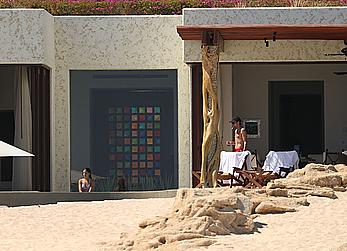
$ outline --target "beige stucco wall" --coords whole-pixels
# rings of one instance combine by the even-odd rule
[[[231,24],[344,24],[347,19],[347,7],[341,7],[339,8],[258,8],[222,9],[185,9],[183,13],[184,25],[197,25],[218,24],[222,25]],[[225,50],[220,54],[220,62],[258,62],[289,61],[298,61],[302,60],[309,61],[329,61],[344,60],[344,58],[332,57],[326,57],[323,53],[332,52],[338,53],[344,46],[343,41],[282,41],[278,40],[272,43],[272,38],[267,38],[270,42],[270,47],[265,47],[264,41],[225,41]],[[185,62],[201,62],[200,47],[200,41],[184,41],[184,58]]]
[[[258,151],[262,158],[264,158],[269,149],[268,134],[268,81],[324,81],[324,106],[325,128],[325,147],[332,151],[339,151],[346,148],[347,140],[347,119],[345,110],[347,106],[347,99],[345,98],[347,91],[347,75],[338,76],[333,74],[334,71],[347,71],[347,64],[286,64],[235,64],[232,66],[233,86],[233,113],[248,119],[261,119],[261,137],[257,139],[249,139],[249,147]]]
[[[11,64],[15,63],[20,64],[43,64],[52,67],[54,64],[54,17],[44,10],[38,9],[0,9],[0,64]]]
[[[51,68],[52,124],[52,191],[68,191],[70,179],[70,117],[69,70],[78,70],[178,69],[178,107],[179,183],[180,187],[189,186],[191,182],[191,125],[190,121],[191,107],[191,96],[189,68],[184,62],[201,62],[199,41],[182,41],[176,31],[176,26],[182,24],[220,24],[277,23],[288,24],[319,23],[344,23],[347,18],[347,8],[268,8],[264,9],[186,9],[183,16],[95,16],[53,17],[44,10],[34,9],[26,10],[0,9],[0,64],[43,64]],[[342,41],[282,41],[270,42],[270,47],[266,48],[263,41],[225,41],[225,49],[220,58],[222,62],[253,62],[344,61],[344,57],[325,57],[324,53],[338,52],[344,46]],[[237,108],[239,93],[249,92],[253,74],[247,74],[247,68],[253,66],[221,64],[221,98],[222,118],[221,125],[223,141],[230,138],[229,120],[236,111],[242,116],[266,118],[266,109],[260,105],[254,110],[249,109],[241,110]],[[315,68],[316,76],[326,81],[326,111],[335,110],[342,113],[342,106],[335,105],[335,100],[342,100],[346,88],[342,77],[338,79]],[[258,84],[251,89],[256,101],[260,95],[265,97],[264,86],[270,78],[290,80],[296,70],[303,69],[301,64],[279,69],[282,75],[271,75],[272,70],[268,68],[256,78]],[[342,145],[341,138],[347,135],[346,120],[326,116],[326,146],[333,149],[337,142]],[[306,70],[297,76],[303,80],[313,77]],[[254,143],[256,147],[268,143],[264,141]],[[267,124],[262,123],[262,132]],[[255,70],[270,66],[263,65]],[[338,128],[334,135],[333,128]],[[263,138],[267,140],[267,134]]]
[[[176,31],[176,26],[181,24],[181,16],[96,16],[76,17],[55,17],[55,38],[56,60],[55,83],[54,90],[55,94],[54,105],[54,135],[55,147],[54,154],[53,191],[68,191],[70,178],[70,121],[69,70],[97,70],[162,69],[178,69],[178,131],[179,161],[179,187],[189,187],[191,182],[190,171],[191,152],[190,145],[191,132],[190,125],[190,93],[189,68],[183,61],[182,47],[183,43]]]
[[[333,67],[338,67],[343,70],[347,66],[329,66],[325,67],[316,65],[312,66],[294,65],[287,67],[277,65],[275,70],[269,65],[256,65],[251,66],[230,64],[221,64],[221,85],[222,93],[220,106],[222,111],[221,124],[221,133],[223,142],[232,136],[228,120],[237,114],[245,118],[261,119],[261,139],[250,139],[250,147],[259,151],[264,157],[268,150],[267,81],[273,78],[277,80],[311,80],[317,78],[325,81],[325,124],[326,135],[325,142],[327,148],[336,151],[346,147],[347,135],[346,119],[342,118],[331,111],[336,111],[342,115],[343,96],[346,89],[343,78],[337,78],[331,74]],[[345,24],[347,17],[347,8],[342,6],[337,8],[241,8],[229,9],[225,8],[215,9],[185,9],[183,13],[183,25],[203,25],[254,24]],[[328,41],[278,40],[273,43],[272,38],[268,38],[270,45],[266,47],[264,41],[224,41],[224,51],[219,54],[221,63],[253,62],[265,63],[288,62],[329,62],[333,63],[346,61],[344,56],[328,57],[323,54],[328,53],[339,53],[341,49],[345,47],[343,41]],[[184,62],[201,62],[200,41],[184,41]],[[244,99],[244,93],[248,94],[250,98]],[[315,76],[309,67],[314,67]],[[298,76],[296,71],[301,72]],[[224,144],[224,149],[228,149]]]
[[[233,114],[233,106],[232,102],[233,98],[233,86],[232,84],[233,78],[232,64],[220,64],[220,101],[221,119],[219,128],[222,142],[223,150],[227,150],[230,151],[231,149],[230,147],[226,146],[225,141],[232,139],[231,127],[229,122],[232,118]]]

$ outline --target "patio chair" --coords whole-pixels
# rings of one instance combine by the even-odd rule
[[[325,152],[323,152],[323,164],[327,165],[330,164],[334,165],[339,164],[347,164],[346,157],[341,153],[345,151],[343,150],[340,152],[329,152],[329,151],[327,148]]]
[[[279,175],[280,177],[285,178],[287,177],[289,173],[294,171],[294,169],[295,171],[294,166],[290,166],[289,168],[283,167],[279,167],[280,170]]]
[[[243,169],[240,169],[235,167],[232,173],[228,173],[218,172],[217,177],[217,185],[220,187],[227,186],[231,187],[236,186],[245,186],[248,181],[244,176],[243,173]]]
[[[251,158],[252,166],[252,170],[241,170],[242,174],[246,180],[245,185],[246,188],[260,188],[267,185],[268,182],[281,177],[277,174],[270,171],[264,171],[262,167],[263,167],[262,163],[259,160],[259,156],[256,150],[252,153]],[[287,172],[288,170],[284,168],[280,168],[280,170]]]
[[[299,157],[296,151],[270,151],[267,155],[264,163],[263,170],[265,171],[269,171],[273,173],[277,173],[279,177],[285,178],[288,174],[299,166]]]
[[[266,172],[261,169],[261,164],[259,160],[257,152],[250,153],[250,162],[248,167],[246,161],[247,157],[246,155],[243,161],[242,167],[233,167],[232,173],[227,173],[219,172],[217,177],[217,181],[219,186],[231,186],[229,187],[238,186],[242,186],[246,188],[261,188],[266,185],[269,180],[276,178],[271,172]],[[227,179],[227,183],[223,182]]]
[[[267,172],[262,170],[262,165],[260,161],[259,160],[259,156],[256,150],[251,154],[251,156],[252,170],[237,170],[236,172],[240,173],[244,181],[243,183],[244,187],[249,188],[261,188],[266,185],[269,180],[273,179],[273,175],[271,175],[271,172]]]
[[[242,186],[246,188],[261,188],[264,184],[264,180],[266,177],[261,169],[261,165],[258,159],[258,155],[256,151],[253,153],[249,152],[250,158],[250,162],[247,167],[247,161],[246,161],[249,156],[247,154],[244,158],[242,166],[234,167],[232,173],[223,174],[219,173],[218,177],[220,186],[224,186],[223,185],[224,180],[229,180],[228,184],[230,187],[235,186]]]
[[[257,171],[261,171],[262,169],[261,170],[262,165],[260,161],[259,160],[259,156],[256,150],[255,151],[251,153],[251,157],[252,169]]]
[[[252,167],[253,170],[245,170],[237,171],[242,173],[242,175],[246,181],[244,186],[247,188],[260,188],[267,185],[267,183],[271,181],[272,180],[287,176],[290,171],[294,170],[294,166],[289,168],[283,167],[279,167],[279,174],[275,173],[272,171],[267,171],[263,170],[263,166],[259,160],[259,157],[256,150],[252,153],[251,157]]]
[[[202,188],[203,184],[200,182],[201,172],[202,171],[192,171],[193,177],[194,177],[198,180],[198,184],[194,187],[197,188]]]
[[[235,177],[235,171],[234,169],[233,173],[228,173],[218,172],[217,177],[217,185],[220,187],[229,186],[227,187],[239,186],[243,186],[243,182],[237,174]],[[224,182],[225,181],[227,182]]]
[[[246,188],[261,188],[267,184],[270,180],[278,178],[280,176],[274,175],[270,172],[255,170],[247,170],[244,168],[240,169],[238,168],[234,168],[233,173],[225,173],[219,172],[217,178],[217,182],[219,187],[226,186],[232,187],[235,186],[242,186]],[[228,183],[224,183],[224,181],[228,181]]]
[[[246,188],[262,188],[263,186],[263,173],[255,170],[245,170],[241,169],[241,170],[236,168],[234,172],[238,174],[239,175],[233,174],[238,177],[238,179],[242,182],[242,186],[243,186]]]
[[[246,169],[251,167],[251,162],[249,158],[251,153],[249,151],[241,153],[236,153],[222,152],[221,154],[221,158],[220,169],[217,174],[217,182],[218,186],[230,186],[228,187],[237,186],[245,186],[246,179],[244,177],[240,172],[242,170],[246,170]],[[237,162],[233,161],[233,157],[239,160]],[[234,154],[238,154],[238,157],[234,156]],[[231,167],[230,163],[234,163]]]

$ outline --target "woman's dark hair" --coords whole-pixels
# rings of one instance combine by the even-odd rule
[[[234,117],[230,122],[233,124],[237,124],[235,123],[240,122],[240,125],[242,123],[241,118],[237,116],[238,117]]]
[[[82,171],[82,175],[83,177],[83,172],[84,170],[88,172],[90,174],[89,177],[91,180],[92,178],[92,173],[90,168],[84,168]]]

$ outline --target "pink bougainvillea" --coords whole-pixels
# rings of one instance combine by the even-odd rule
[[[54,15],[140,15],[148,15],[157,14],[164,15],[181,14],[183,8],[213,8],[228,7],[232,8],[239,7],[311,7],[340,6],[347,6],[347,0],[0,0],[0,8],[43,8]]]

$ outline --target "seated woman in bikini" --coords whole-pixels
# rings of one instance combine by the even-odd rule
[[[230,146],[233,145],[235,146],[234,151],[237,152],[241,152],[246,150],[247,142],[247,134],[245,128],[244,129],[241,125],[241,119],[238,117],[236,117],[230,121],[232,124],[232,130],[234,130],[235,138],[235,140],[233,141],[228,141],[227,140],[226,145]]]
[[[78,184],[79,193],[80,192],[92,192],[94,189],[94,181],[92,177],[90,168],[85,168],[84,170],[83,168],[82,174],[83,178],[79,179]]]

